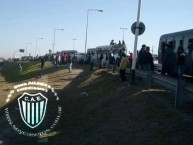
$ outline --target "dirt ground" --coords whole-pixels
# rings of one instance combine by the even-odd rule
[[[50,70],[44,72],[45,74],[43,78],[29,77],[22,81],[36,80],[45,82],[51,85],[57,90],[62,106],[62,116],[59,123],[56,127],[55,130],[46,135],[40,137],[32,138],[27,137],[16,134],[9,125],[4,115],[5,99],[10,87],[14,84],[18,83],[20,81],[11,82],[7,82],[3,75],[1,75],[1,81],[0,85],[1,89],[0,94],[1,98],[0,119],[0,145],[30,145],[34,144],[61,145],[189,145],[193,144],[193,124],[175,110],[172,103],[168,106],[164,104],[161,100],[169,100],[166,98],[172,98],[173,94],[155,85],[152,90],[143,90],[143,82],[139,81],[136,86],[131,86],[128,81],[124,82],[119,82],[118,73],[113,73],[104,69],[89,71],[88,66],[83,66],[75,65],[72,73],[69,73],[65,66],[60,68],[51,68],[51,72]]]

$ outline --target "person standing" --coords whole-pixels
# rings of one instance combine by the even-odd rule
[[[120,64],[120,65],[119,69],[120,67],[119,71],[120,79],[121,82],[126,80],[125,74],[126,68],[128,64],[128,59],[126,57],[125,53],[122,53],[121,57],[122,55],[121,59],[122,57]]]
[[[68,54],[68,62],[67,60],[68,64],[69,74],[72,70],[72,58],[71,54]]]
[[[154,66],[152,54],[150,52],[150,48],[151,47],[147,46],[145,52],[145,56],[144,54],[145,60],[144,58],[145,62],[144,61],[145,65],[145,70],[148,71],[153,71],[154,70]]]
[[[130,66],[132,66],[133,58],[133,54],[131,53],[130,52],[129,61]]]
[[[145,57],[143,56],[145,56],[145,52],[146,46],[147,45],[143,44],[141,49],[138,54],[138,60],[137,64],[138,62],[138,67],[140,70],[144,70],[145,66],[144,65],[145,61]]]
[[[45,62],[45,61],[44,57],[41,57],[41,71],[43,69]]]
[[[108,70],[108,72],[111,67],[113,70],[114,73],[115,71],[115,65],[114,67],[115,63],[115,58],[113,52],[111,52],[109,56]]]
[[[185,70],[186,74],[191,75],[193,75],[193,50],[191,46],[192,46],[191,43],[188,44],[187,53],[185,57],[185,63],[186,61],[185,66]]]
[[[94,66],[94,53],[91,53],[90,56],[90,71],[92,71]]]
[[[56,55],[52,54],[51,59],[53,66],[54,68],[55,66],[55,56]]]
[[[163,57],[162,69],[161,74],[164,75],[167,73],[167,75],[172,76],[173,76],[176,62],[176,56],[172,48],[171,48],[169,44],[166,44],[165,47],[165,49]]]
[[[178,71],[178,79],[181,79],[182,81],[184,72],[185,66],[185,55],[184,50],[182,46],[182,44],[180,44],[180,46],[178,48],[178,57],[177,61]]]
[[[58,66],[62,65],[61,64],[61,54],[58,54]]]
[[[119,71],[120,61],[120,56],[119,54],[115,60],[116,70],[117,71]]]
[[[99,69],[103,68],[102,67],[103,54],[102,51],[99,58]]]

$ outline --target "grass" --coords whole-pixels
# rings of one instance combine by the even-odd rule
[[[86,144],[86,142],[94,142],[98,139],[105,144],[119,145],[131,143],[132,144],[171,144],[174,140],[174,144],[187,143],[187,144],[192,142],[189,138],[192,133],[191,125],[178,116],[178,114],[173,112],[161,103],[156,101],[152,95],[168,95],[168,92],[158,91],[157,92],[151,91],[148,92],[144,91],[139,87],[128,87],[127,84],[118,82],[118,78],[111,74],[101,71],[96,71],[92,77],[92,75],[88,77],[84,81],[76,82],[77,87],[68,88],[61,94],[69,96],[63,99],[65,110],[63,118],[59,128],[62,128],[60,135],[52,140],[57,140],[63,137],[64,144]],[[89,96],[80,96],[81,90],[88,90]],[[169,132],[174,133],[168,137]],[[182,143],[180,139],[185,140]]]
[[[172,94],[162,90],[160,90],[154,86],[154,89],[147,91],[142,90],[142,85],[139,81],[137,86],[128,86],[128,82],[119,82],[117,74],[114,74],[105,70],[107,69],[96,70],[96,67],[91,73],[86,66],[74,66],[73,72],[69,74],[67,70],[63,67],[60,69],[52,69],[50,64],[47,65],[44,71],[47,75],[49,84],[50,84],[57,88],[63,108],[62,117],[58,125],[55,130],[47,135],[50,144],[83,145],[105,144],[110,145],[125,145],[129,144],[136,145],[172,145],[170,144],[179,145],[188,145],[193,144],[192,135],[193,134],[192,125],[182,118],[176,113],[169,109],[156,99],[156,98],[160,97],[164,99],[171,98]],[[39,64],[35,63],[23,64],[24,68],[23,74],[17,74],[17,79],[13,78],[11,73],[3,74],[2,79],[9,81],[4,83],[29,79],[35,77],[38,72],[39,74]],[[17,142],[24,140],[24,137],[18,137],[14,140]],[[6,68],[8,70],[14,68],[14,65]],[[84,91],[89,95],[82,95]],[[29,144],[26,139],[25,143]]]
[[[3,76],[6,82],[9,83],[17,82],[22,81],[35,77],[40,73],[47,74],[53,72],[52,66],[51,62],[46,62],[43,70],[41,72],[40,67],[40,63],[38,62],[20,62],[20,63],[22,67],[22,72],[20,72],[19,63],[15,62],[16,63],[11,62],[7,62],[2,66],[1,67],[1,73]]]

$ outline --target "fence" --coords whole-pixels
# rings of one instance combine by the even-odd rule
[[[186,81],[181,80],[177,80],[173,78],[171,78],[150,72],[146,71],[136,70],[136,76],[142,77],[145,81],[145,89],[150,89],[151,87],[151,83],[153,82],[173,92],[175,92],[175,106],[176,108],[180,108],[184,107],[185,100],[187,97],[191,99],[193,99],[193,85],[185,82]]]

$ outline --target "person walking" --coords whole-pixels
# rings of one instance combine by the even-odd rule
[[[72,58],[71,54],[68,54],[68,58],[67,56],[68,60],[67,61],[68,63],[69,74],[72,70]]]

